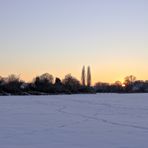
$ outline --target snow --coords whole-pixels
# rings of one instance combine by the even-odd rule
[[[0,96],[0,148],[148,148],[148,94],[95,94],[93,95],[72,95],[38,96]]]

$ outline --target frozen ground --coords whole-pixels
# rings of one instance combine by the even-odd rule
[[[0,148],[148,148],[148,94],[98,94],[96,95],[77,95],[45,96],[37,96],[9,97],[0,97]]]

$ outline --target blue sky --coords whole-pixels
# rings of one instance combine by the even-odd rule
[[[116,80],[121,80],[127,75],[131,74],[135,75],[140,79],[148,79],[148,70],[147,66],[148,60],[148,4],[148,0],[0,0],[0,66],[1,68],[0,75],[5,76],[11,73],[17,74],[21,74],[21,77],[26,80],[30,80],[35,76],[42,73],[47,72],[62,78],[68,73],[80,78],[82,65],[90,65],[92,70],[93,77],[93,81],[107,81],[112,82]]]

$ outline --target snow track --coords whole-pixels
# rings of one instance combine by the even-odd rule
[[[0,97],[0,148],[148,148],[148,94],[98,94],[96,95],[70,95],[48,96],[34,96],[10,97]]]

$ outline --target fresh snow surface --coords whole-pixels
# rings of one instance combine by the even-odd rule
[[[15,96],[0,97],[0,148],[148,148],[148,94],[98,94],[94,95],[70,95],[48,96],[23,96],[19,97]]]

